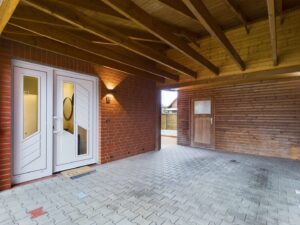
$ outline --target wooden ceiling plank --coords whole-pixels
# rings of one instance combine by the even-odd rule
[[[14,34],[28,36],[38,36],[38,35],[33,33],[20,28],[15,27],[11,25],[8,23],[3,32],[4,33],[10,34]]]
[[[197,18],[194,15],[186,6],[184,3],[179,0],[178,1],[170,0],[158,0],[161,2],[173,9],[182,15],[183,15],[190,18],[191,19],[196,20],[198,22]]]
[[[225,0],[225,1],[229,7],[236,16],[241,22],[244,26],[247,34],[249,33],[249,28],[247,23],[247,19],[245,15],[242,11],[238,4],[234,1],[236,0]]]
[[[178,81],[178,76],[159,69],[146,62],[139,60],[134,60],[129,57],[123,57],[122,55],[118,54],[111,50],[89,43],[79,36],[57,29],[51,29],[51,30],[44,26],[39,26],[24,22],[17,22],[12,19],[9,23],[14,26],[36,34],[71,46],[96,55],[127,65],[153,74],[153,75],[162,76],[162,77]]]
[[[100,22],[109,26],[111,25],[119,27],[123,27],[131,29],[144,31],[144,29],[122,15],[121,15],[116,11],[115,11],[100,1],[98,0],[97,1],[99,5],[105,5],[109,10],[110,11],[99,10],[95,7],[93,10],[92,7],[86,7],[90,2],[91,1],[86,2],[86,1],[79,0],[82,3],[76,4],[78,0],[76,0],[74,4],[73,0],[63,0],[65,1],[57,0],[49,0],[60,4],[63,4],[69,8],[73,7],[87,16],[92,18]],[[111,14],[111,11],[114,11],[116,15]]]
[[[32,19],[30,18],[25,18],[13,16],[11,18],[15,20],[23,21],[32,23],[33,24],[47,25],[47,26],[59,28],[64,28],[64,29],[72,31],[73,30],[78,31],[81,30],[77,27],[69,26],[70,25],[65,25],[57,23],[54,23],[49,21]]]
[[[195,62],[205,67],[211,71],[215,74],[219,74],[219,69],[204,57],[192,48],[185,42],[181,40],[176,36],[172,32],[169,27],[154,18],[140,8],[135,4],[129,0],[121,0],[123,1],[115,0],[101,0],[105,3],[117,11],[130,19],[135,22],[141,25],[151,33],[166,43],[194,61]]]
[[[62,3],[64,3],[72,5],[75,7],[79,7],[83,9],[94,11],[112,16],[122,18],[120,19],[125,19],[125,17],[109,7],[100,1],[98,0],[62,0],[64,1],[58,0],[50,0],[53,1],[59,1]]]
[[[277,0],[277,7],[278,13],[280,16],[280,24],[283,24],[284,20],[283,11],[283,0]]]
[[[225,35],[222,30],[201,0],[182,0],[189,9],[210,34],[212,36],[217,39],[220,43],[232,58],[236,64],[240,67],[241,70],[245,70],[245,65],[243,61],[228,39]]]
[[[276,27],[276,23],[275,6],[275,0],[267,0],[268,15],[270,34],[272,51],[272,55],[273,65],[276,66],[278,65],[277,45]]]
[[[98,0],[90,0],[86,1],[78,0],[63,0],[65,1],[57,0],[49,0],[55,2],[63,4],[69,7],[74,7],[86,15],[93,18],[99,22],[108,25],[106,26],[111,26],[116,27],[116,29],[122,28],[145,32],[145,29],[141,26],[138,25],[124,16]],[[195,33],[185,29],[174,26],[169,25],[170,29],[172,29],[175,34],[179,36],[187,36],[188,38],[193,40],[198,39],[198,35]],[[150,40],[159,41],[159,39],[156,39],[154,35]],[[99,5],[98,7],[95,5]],[[113,11],[114,13],[110,12]],[[109,8],[109,10],[106,9]]]
[[[14,12],[16,8],[19,3],[20,0],[3,0],[1,1],[0,2],[0,36],[3,31],[9,20]]]
[[[27,5],[23,4],[22,3],[15,11],[11,18],[13,18],[16,20],[26,21],[30,22],[34,24],[42,24],[54,27],[59,27],[74,31],[80,31],[81,29],[77,27],[73,26],[58,19],[49,15],[39,11]],[[165,43],[164,43],[151,34],[145,31],[130,29],[122,27],[116,28],[117,29],[131,38],[140,41],[147,40],[145,41],[161,43],[165,45]],[[110,8],[104,4],[109,9],[114,11],[114,10]],[[95,40],[93,41],[97,41],[99,40]]]
[[[27,4],[43,12],[53,16],[62,20],[70,24],[95,35],[103,38],[118,44],[123,47],[131,51],[143,56],[167,67],[180,73],[194,77],[196,76],[196,72],[168,58],[164,55],[129,38],[116,30],[110,28],[104,25],[99,23],[95,23],[92,19],[84,17],[78,12],[72,11],[69,9],[61,6],[57,7],[57,5],[53,6],[49,6],[48,1],[26,0],[22,0]]]
[[[110,60],[106,58],[94,55],[86,52],[55,41],[42,37],[30,37],[14,35],[4,34],[3,38],[37,48],[56,53],[62,55],[74,58],[85,61],[91,63],[101,65],[136,76],[152,80],[163,83],[165,79],[147,72],[141,71],[132,67]]]

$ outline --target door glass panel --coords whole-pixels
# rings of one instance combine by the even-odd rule
[[[64,91],[63,110],[63,126],[64,130],[72,134],[74,134],[74,84],[72,83],[64,83]]]
[[[38,131],[38,127],[39,117],[38,113],[39,111],[39,85],[38,78],[34,77],[26,76],[24,76],[23,81],[23,132],[23,138],[26,138]]]
[[[87,154],[87,130],[79,126],[78,127],[78,153],[76,154],[80,155]]]
[[[209,100],[205,100],[201,101],[194,101],[194,114],[211,114],[211,101]]]

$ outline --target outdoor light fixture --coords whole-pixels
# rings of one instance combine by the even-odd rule
[[[111,98],[113,96],[114,92],[112,89],[107,89],[106,98],[105,96],[106,104],[110,104]]]

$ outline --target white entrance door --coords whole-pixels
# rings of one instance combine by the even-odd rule
[[[92,77],[71,73],[64,71],[55,71],[55,90],[54,117],[54,171],[60,171],[97,162],[96,135],[97,123],[96,110],[95,106],[97,106],[96,95],[95,93],[97,85],[96,80]]]
[[[16,61],[13,68],[14,74],[14,119],[13,152],[13,182],[18,183],[46,176],[52,174],[52,119],[51,121],[52,113],[52,99],[51,95],[48,96],[47,92],[52,93],[52,91],[48,89],[52,86],[51,74],[53,72],[46,67],[40,66],[37,67],[33,64]]]

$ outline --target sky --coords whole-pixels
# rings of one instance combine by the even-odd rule
[[[177,91],[163,91],[165,90],[161,91],[161,105],[164,106],[168,106],[176,99],[178,94]]]

